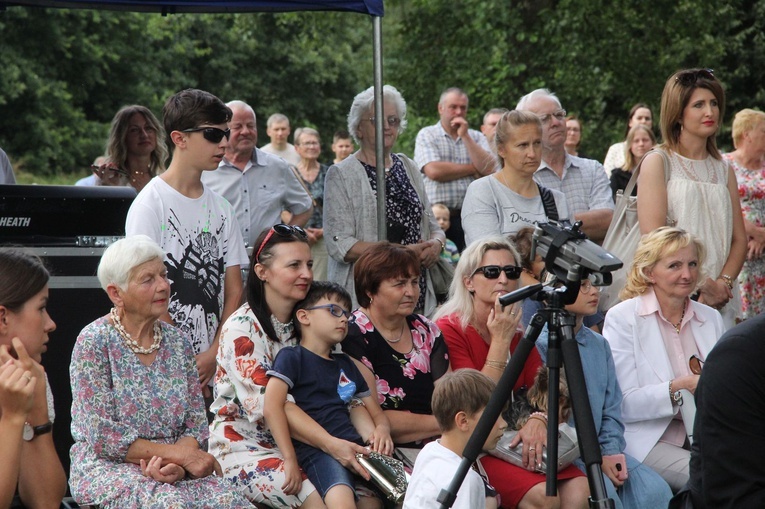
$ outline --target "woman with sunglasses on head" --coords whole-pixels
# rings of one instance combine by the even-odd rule
[[[224,477],[249,499],[260,507],[290,508],[295,507],[323,507],[322,498],[307,479],[296,489],[288,483],[283,466],[284,458],[278,448],[263,416],[265,390],[268,380],[266,373],[271,368],[277,353],[285,346],[295,346],[297,342],[292,316],[295,305],[306,296],[312,281],[312,258],[305,231],[301,227],[278,224],[262,232],[256,240],[246,287],[246,302],[223,323],[217,357],[218,367],[215,377],[215,399],[210,409],[215,416],[210,428],[209,452],[220,461]],[[329,436],[320,426],[289,402],[284,411],[297,413],[304,423],[303,427],[291,430],[293,437],[328,452],[346,466],[364,472],[355,459],[355,453],[365,451],[361,446]]]
[[[15,492],[25,507],[58,507],[66,491],[66,477],[52,438],[52,423],[55,419],[52,396],[45,371],[41,364],[41,356],[47,349],[49,334],[57,328],[47,312],[49,274],[39,258],[16,248],[0,248],[0,441],[0,508],[10,507]]]
[[[521,318],[521,302],[504,307],[499,304],[499,297],[517,289],[522,270],[520,255],[509,241],[502,237],[491,237],[471,243],[463,252],[457,266],[450,291],[450,299],[438,310],[436,324],[441,330],[448,346],[451,369],[471,368],[479,370],[497,382],[522,336],[519,326]],[[548,507],[571,508],[587,508],[588,485],[583,473],[572,465],[558,472],[559,494],[554,501],[545,496],[545,476],[534,471],[542,461],[543,449],[546,443],[547,427],[542,416],[535,416],[524,425],[517,435],[517,441],[522,441],[525,469],[491,456],[484,457],[480,461],[491,483],[501,495],[501,507],[538,508]],[[533,385],[535,376],[542,363],[539,351],[533,349],[514,388],[514,399],[521,398],[528,388]]]
[[[359,151],[328,170],[325,184],[324,221],[326,246],[330,257],[328,264],[328,278],[346,288],[354,299],[354,307],[358,305],[354,288],[353,264],[368,249],[378,242],[376,193],[377,189],[377,165],[375,141],[375,119],[373,86],[354,97],[348,117],[348,130],[360,147]],[[436,296],[426,269],[436,263],[445,245],[445,237],[432,212],[418,165],[406,155],[391,153],[399,134],[406,128],[406,104],[400,93],[392,86],[386,84],[383,88],[383,150],[386,188],[387,241],[402,245],[415,252],[420,261],[419,297],[415,308],[427,316],[431,316],[437,304]]]
[[[468,188],[462,208],[462,221],[466,243],[470,244],[478,239],[499,235],[514,235],[522,228],[532,226],[536,222],[546,222],[550,220],[567,220],[569,215],[565,195],[560,191],[548,189],[537,184],[533,177],[541,162],[542,152],[542,125],[538,116],[530,112],[514,110],[503,114],[497,124],[495,133],[497,153],[503,168],[492,175],[486,176],[472,182]]]
[[[420,262],[416,254],[402,246],[384,242],[371,247],[356,262],[354,270],[356,296],[360,306],[351,316],[347,338],[342,344],[343,351],[359,361],[360,370],[373,390],[391,425],[391,436],[396,444],[419,448],[424,445],[423,440],[439,435],[440,431],[430,406],[434,382],[448,370],[448,354],[442,335],[434,323],[421,314],[416,313],[415,308],[419,295]]]
[[[690,298],[704,278],[705,247],[698,238],[679,228],[661,227],[641,238],[627,276],[627,284],[619,295],[625,300],[609,309],[604,324],[603,335],[609,342],[613,355],[616,373],[623,396],[621,411],[625,427],[626,453],[652,468],[666,480],[675,492],[688,482],[690,450],[685,428],[679,409],[679,390],[684,388],[694,393],[699,377],[695,371],[701,363],[691,358],[698,357],[702,362],[724,332],[723,322],[719,312]]]
[[[654,151],[645,156],[638,179],[637,210],[641,234],[646,234],[670,222],[696,236],[704,244],[708,256],[702,270],[708,277],[700,284],[698,301],[721,310],[726,326],[731,327],[740,316],[741,304],[736,280],[746,257],[747,241],[734,171],[724,162],[716,144],[716,135],[724,114],[725,96],[723,88],[710,69],[692,69],[675,72],[666,82],[661,101],[661,131],[664,142]]]
[[[92,168],[94,173],[99,179],[99,185],[130,185],[139,193],[152,178],[164,171],[168,154],[164,130],[155,116],[148,108],[138,105],[130,105],[120,109],[113,119],[106,147],[106,162]]]

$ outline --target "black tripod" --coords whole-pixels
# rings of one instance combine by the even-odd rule
[[[574,333],[575,318],[563,309],[564,298],[578,295],[580,282],[576,281],[566,288],[556,289],[545,288],[540,284],[518,290],[502,297],[501,303],[505,306],[528,297],[533,297],[538,300],[548,300],[549,306],[535,314],[503,373],[494,392],[464,450],[462,460],[448,488],[441,491],[437,499],[443,509],[450,508],[456,499],[456,495],[469,469],[480,453],[483,445],[506,402],[510,400],[513,389],[544,325],[548,324],[548,342],[547,365],[549,370],[548,407],[546,496],[557,495],[557,483],[559,391],[560,367],[565,364],[581,455],[585,464],[591,496],[590,508],[614,508],[614,502],[607,497],[601,466],[602,458],[589,400],[582,366]]]

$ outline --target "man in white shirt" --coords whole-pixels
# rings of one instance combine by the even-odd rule
[[[284,114],[278,113],[274,113],[267,119],[267,134],[271,141],[270,143],[262,147],[262,150],[268,153],[279,156],[285,160],[290,164],[297,166],[300,162],[300,158],[294,146],[287,141],[291,131],[289,119]]]

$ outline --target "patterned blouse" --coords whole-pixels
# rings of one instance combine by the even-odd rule
[[[379,403],[383,409],[405,410],[420,414],[431,414],[431,398],[435,381],[447,371],[449,364],[447,348],[440,330],[434,323],[421,315],[414,314],[407,317],[413,341],[413,348],[409,353],[403,354],[395,351],[375,328],[368,316],[359,309],[354,312],[350,320],[348,334],[342,345],[343,351],[360,361],[374,373]]]
[[[420,227],[423,211],[423,206],[407,174],[402,160],[395,154],[391,154],[392,166],[386,174],[386,211],[388,230],[388,238],[391,242],[409,245],[418,243],[422,240]],[[423,268],[419,283],[420,289],[420,296],[415,308],[419,310],[423,309],[426,290],[426,269]],[[361,163],[367,173],[372,190],[376,196],[377,185],[376,168],[361,161]]]

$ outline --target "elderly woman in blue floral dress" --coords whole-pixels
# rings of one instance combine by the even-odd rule
[[[200,448],[208,439],[207,423],[191,342],[177,329],[159,319],[167,312],[169,289],[161,248],[146,236],[138,235],[117,241],[105,251],[98,268],[99,281],[114,305],[110,313],[85,327],[77,339],[70,369],[73,398],[72,411],[72,433],[75,443],[71,450],[71,472],[70,483],[72,494],[80,503],[98,504],[103,508],[244,508],[252,505],[214,473],[221,470],[214,457]]]
[[[255,242],[247,284],[247,301],[227,319],[222,328],[217,358],[218,366],[214,381],[216,398],[210,409],[216,415],[210,427],[211,433],[209,450],[221,463],[224,478],[259,507],[290,508],[324,508],[321,497],[309,480],[304,479],[299,487],[289,487],[283,466],[284,457],[277,446],[263,415],[267,371],[271,369],[276,355],[282,348],[298,344],[292,319],[294,306],[306,296],[312,281],[312,259],[306,233],[301,228],[280,224],[261,232]],[[291,437],[330,454],[348,468],[369,480],[369,475],[355,458],[355,454],[368,452],[362,446],[331,436],[317,423],[292,402],[286,403],[285,412],[290,413]]]

